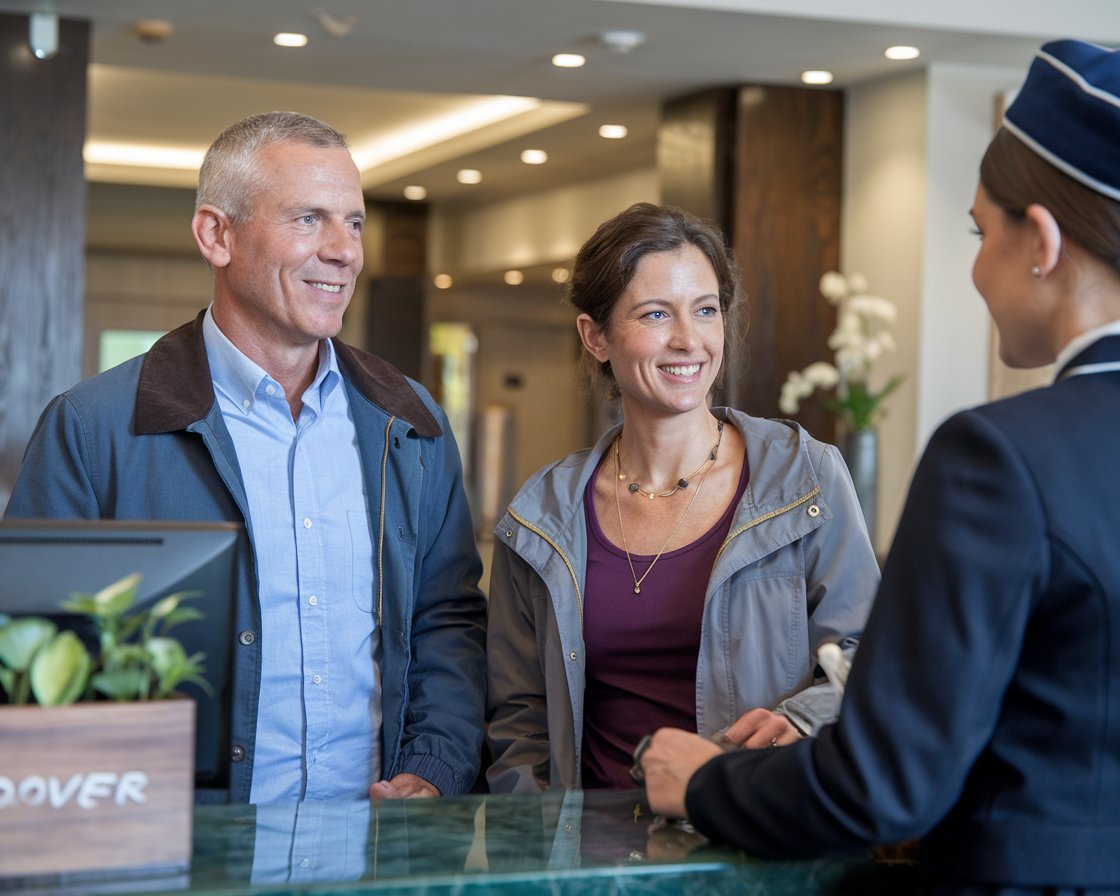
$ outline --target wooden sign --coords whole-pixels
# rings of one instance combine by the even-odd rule
[[[190,698],[130,703],[90,702],[61,707],[2,706],[0,714],[0,877],[96,871],[111,869],[182,870],[190,864],[192,826],[195,704]]]

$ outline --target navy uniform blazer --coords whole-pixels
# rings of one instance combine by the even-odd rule
[[[1059,378],[1055,385],[957,414],[937,429],[918,466],[836,724],[786,749],[738,751],[715,758],[693,775],[685,798],[690,817],[701,831],[764,857],[808,857],[923,836],[920,861],[928,883],[945,891],[966,890],[969,884],[1027,888],[1120,886],[1120,370]],[[1108,336],[1091,345],[1064,369],[1120,360],[1120,336]]]

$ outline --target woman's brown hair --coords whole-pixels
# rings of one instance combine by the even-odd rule
[[[1039,204],[1052,213],[1064,236],[1120,271],[1120,203],[1083,185],[1045,160],[1009,131],[1001,128],[989,145],[980,165],[980,181],[989,199],[1013,217],[1022,217],[1028,205]]]

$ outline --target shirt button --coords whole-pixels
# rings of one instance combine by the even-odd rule
[[[311,595],[308,599],[308,603],[312,606],[317,606],[318,602],[318,599],[316,595]]]
[[[316,684],[320,684],[322,680],[321,676],[317,674],[312,677],[313,682]]]
[[[251,407],[252,402],[248,399],[243,399],[242,404],[243,408],[247,410]]]
[[[577,654],[574,650],[569,653],[569,658],[573,661],[577,659]]]
[[[305,857],[300,860],[300,867],[305,868],[309,867],[311,863],[310,859]]]
[[[312,527],[312,521],[308,518],[303,519],[303,525],[306,530]]]
[[[236,762],[242,761],[245,757],[245,750],[243,746],[239,744],[234,744],[231,749],[230,754],[231,761]]]
[[[807,508],[807,512],[810,517],[817,517],[820,513],[820,509],[817,505],[813,504]]]
[[[270,396],[274,395],[276,392],[276,388],[273,384],[268,384],[265,389],[266,394]]]
[[[238,637],[240,643],[245,646],[251,646],[255,641],[255,634],[251,630],[241,631]]]

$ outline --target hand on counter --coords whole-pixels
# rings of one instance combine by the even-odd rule
[[[736,745],[749,748],[766,748],[794,743],[803,736],[790,722],[786,716],[761,708],[755,708],[745,713],[735,722],[722,732],[725,739]]]
[[[441,796],[441,792],[433,785],[421,777],[408,773],[401,773],[388,780],[381,780],[371,785],[369,793],[371,800],[378,801],[388,799],[400,799],[422,797],[436,797]]]
[[[655,733],[640,758],[649,806],[654,813],[669,818],[686,818],[685,795],[688,782],[694,772],[709,760],[722,752],[721,748],[706,738],[680,729],[662,728]]]

